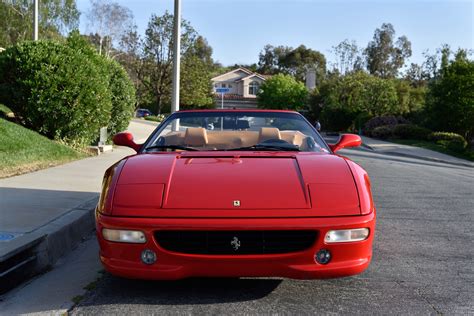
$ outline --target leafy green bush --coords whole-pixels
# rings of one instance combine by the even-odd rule
[[[111,60],[107,60],[110,75],[109,88],[112,96],[111,98],[112,106],[110,120],[108,126],[108,131],[109,135],[113,135],[126,129],[129,124],[134,112],[134,107],[136,102],[134,86],[123,67],[116,62]]]
[[[375,138],[383,139],[387,139],[393,137],[393,134],[394,126],[390,125],[382,125],[384,126],[379,126],[374,128],[371,133],[371,136]]]
[[[430,134],[429,133],[428,139],[451,150],[459,152],[463,152],[466,148],[468,144],[466,140],[460,135],[455,133],[443,132],[434,132]]]
[[[378,116],[369,120],[365,123],[364,128],[363,130],[365,135],[370,136],[371,136],[372,132],[376,127],[383,126],[394,126],[398,124],[408,124],[409,122],[405,119],[403,117],[389,116]]]
[[[108,78],[108,88],[111,98],[111,111],[109,121],[107,125],[109,135],[113,135],[126,129],[133,115],[136,99],[134,86],[123,67],[117,62],[100,55],[96,51],[83,36],[80,35],[78,31],[74,31],[69,34],[66,42],[67,46],[84,55],[95,64],[103,76]]]
[[[17,116],[21,117],[25,125],[51,138],[62,140],[70,144],[84,145],[96,140],[100,127],[108,125],[112,105],[109,87],[109,79],[98,65],[79,50],[75,50],[65,45],[49,41],[38,41],[36,42],[25,42],[10,47],[0,55],[0,101],[8,105]]]
[[[398,124],[393,127],[393,136],[397,138],[406,139],[413,139],[426,140],[431,132],[430,130],[416,125],[410,124]]]
[[[257,96],[258,106],[262,108],[273,109],[283,109],[298,110],[302,108],[306,105],[308,92],[304,84],[297,81],[290,75],[278,74],[268,79],[260,86],[260,90]]]

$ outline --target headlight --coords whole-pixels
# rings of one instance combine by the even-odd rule
[[[369,228],[357,228],[359,229],[336,230],[332,230],[327,232],[325,236],[325,242],[328,243],[351,242],[366,240],[369,235]]]
[[[120,230],[103,228],[102,231],[103,238],[109,241],[117,242],[130,243],[144,243],[146,242],[146,238],[143,232],[142,231],[124,230]]]

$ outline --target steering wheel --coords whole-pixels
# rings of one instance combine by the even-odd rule
[[[159,146],[161,146],[165,145],[165,138],[162,136],[160,136],[156,142],[155,144]]]

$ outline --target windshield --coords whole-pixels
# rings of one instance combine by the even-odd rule
[[[321,137],[311,125],[299,113],[283,112],[277,112],[209,111],[200,112],[179,112],[175,113],[162,123],[143,147],[143,152],[184,150],[195,151],[235,151],[239,150],[264,151],[278,151],[329,152]]]

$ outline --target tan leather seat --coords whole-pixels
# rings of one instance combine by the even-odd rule
[[[268,127],[263,127],[260,129],[259,136],[259,140],[258,142],[260,143],[267,140],[272,139],[281,139],[281,137],[280,132],[278,128]]]
[[[200,147],[206,146],[208,143],[208,139],[206,130],[203,128],[187,128],[185,133],[184,140],[184,144],[191,146]]]

